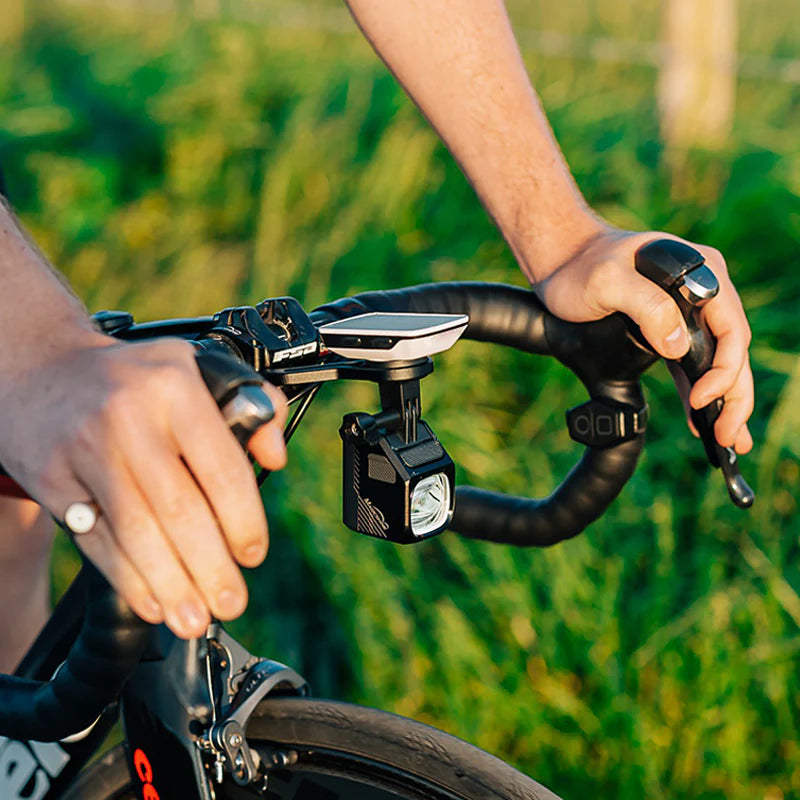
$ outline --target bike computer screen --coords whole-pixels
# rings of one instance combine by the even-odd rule
[[[465,330],[469,320],[468,316],[463,314],[437,314],[372,312],[325,324],[319,329],[326,347],[334,353],[347,357],[374,361],[411,360],[425,357],[449,349]]]

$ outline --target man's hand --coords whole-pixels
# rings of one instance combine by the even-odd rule
[[[633,258],[637,249],[653,239],[678,237],[656,232],[634,233],[606,228],[591,238],[560,266],[535,284],[534,288],[552,313],[568,321],[583,322],[601,318],[615,311],[623,312],[639,325],[643,334],[657,352],[668,359],[678,359],[687,353],[689,341],[685,323],[677,305],[667,293],[636,272]],[[751,333],[740,299],[729,277],[724,259],[718,250],[689,242],[702,254],[719,281],[721,291],[702,309],[705,319],[718,344],[712,368],[689,391],[685,381],[676,376],[676,383],[685,401],[695,408],[701,408],[716,398],[724,396],[725,406],[715,426],[716,438],[722,446],[734,446],[739,454],[751,450],[752,442],[746,423],[753,410],[754,392],[748,353]]]
[[[222,418],[199,373],[191,344],[177,340],[121,345],[104,336],[81,332],[74,345],[58,347],[58,356],[3,381],[0,426],[0,462],[31,495],[59,519],[72,502],[94,500],[101,513],[93,531],[75,537],[76,542],[139,616],[152,623],[164,621],[176,635],[187,638],[202,635],[212,615],[232,620],[246,608],[247,591],[238,565],[250,567],[260,564],[267,552],[268,534],[264,510],[250,463]],[[286,402],[281,392],[265,383],[264,388],[276,409],[275,419],[255,433],[248,446],[262,465],[270,469],[281,469],[286,459],[282,430],[286,417]]]

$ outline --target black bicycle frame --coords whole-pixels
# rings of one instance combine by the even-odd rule
[[[152,786],[159,798],[180,797],[189,800],[212,800],[213,796],[209,788],[210,777],[201,752],[195,744],[190,732],[211,718],[211,701],[204,672],[203,639],[186,641],[175,638],[162,626],[157,631],[153,646],[127,684],[122,697],[122,719],[126,738],[129,767],[133,780],[141,794],[146,797],[145,787]]]
[[[197,745],[198,733],[207,729],[221,711],[220,701],[234,672],[251,674],[258,665],[263,676],[283,675],[281,693],[305,694],[305,682],[290,669],[269,660],[255,658],[224,632],[220,623],[213,623],[206,637],[187,641],[175,637],[164,625],[154,627],[150,643],[143,659],[125,686],[120,705],[108,708],[89,731],[58,743],[18,742],[0,738],[0,797],[4,800],[58,800],[105,739],[121,716],[130,773],[138,795],[146,799],[179,797],[183,800],[213,800],[214,757]],[[51,618],[15,674],[42,680],[51,676],[61,664],[78,632],[86,603],[85,578],[81,572],[57,606]],[[259,680],[242,681],[238,697],[259,695]],[[209,655],[215,648],[224,655],[216,660]]]

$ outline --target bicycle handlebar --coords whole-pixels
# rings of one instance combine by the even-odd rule
[[[589,391],[590,401],[567,413],[571,436],[587,446],[582,458],[550,497],[536,500],[509,496],[471,487],[458,488],[456,513],[451,527],[466,537],[523,545],[546,546],[576,535],[603,513],[631,476],[642,448],[647,411],[638,378],[657,358],[630,321],[618,313],[593,323],[569,323],[552,316],[532,292],[517,287],[477,283],[440,283],[382,292],[369,292],[324,305],[310,314],[314,325],[370,311],[402,311],[468,314],[469,324],[464,338],[506,345],[525,352],[554,356],[574,372]],[[51,681],[38,682],[0,675],[0,735],[16,739],[57,740],[89,726],[114,698],[144,650],[150,625],[137,619],[91,567],[90,582],[92,597],[83,627],[63,667]],[[714,342],[697,312],[694,291],[701,290],[689,274],[702,265],[702,257],[688,247],[688,253],[655,241],[637,262],[637,268],[679,299],[692,336],[692,349],[680,363],[692,383],[707,371],[713,359]],[[724,451],[722,462],[732,499],[746,506],[749,489],[737,495],[730,483],[738,476],[732,451]],[[710,456],[720,455],[713,440],[713,416],[722,406],[718,403],[702,412],[706,425],[700,428]],[[232,402],[235,394],[223,380],[206,380],[219,404]],[[213,326],[212,318],[181,323],[189,338],[198,339]],[[230,366],[229,360],[221,365],[246,388],[261,379],[251,371]],[[221,343],[208,346],[236,357],[237,349]],[[148,335],[159,335],[157,324]]]
[[[539,499],[515,497],[472,487],[458,487],[455,516],[450,527],[465,537],[524,546],[548,546],[578,534],[605,511],[632,474],[642,448],[647,409],[637,379],[658,357],[633,337],[623,316],[618,314],[593,323],[570,324],[551,315],[533,292],[521,288],[476,282],[430,284],[404,289],[364,293],[320,307],[310,314],[316,325],[370,311],[397,311],[468,314],[469,322],[464,338],[506,345],[531,354],[552,355],[572,369],[585,385],[594,403],[594,429],[601,413],[617,428],[628,426],[624,439],[608,446],[588,446],[580,461],[550,497]]]
[[[0,735],[17,740],[56,741],[76,734],[92,726],[105,708],[117,698],[125,682],[140,660],[148,641],[151,626],[136,616],[90,562],[83,560],[88,600],[82,627],[65,661],[50,680],[35,680],[0,674]]]

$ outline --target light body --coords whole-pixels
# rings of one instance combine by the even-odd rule
[[[343,464],[343,521],[351,529],[360,533],[404,544],[415,543],[443,532],[452,520],[455,501],[455,469],[452,461],[428,425],[422,420],[417,421],[417,436],[413,442],[405,442],[398,432],[376,431],[366,438],[353,421],[360,415],[347,415],[340,431],[344,443]]]

